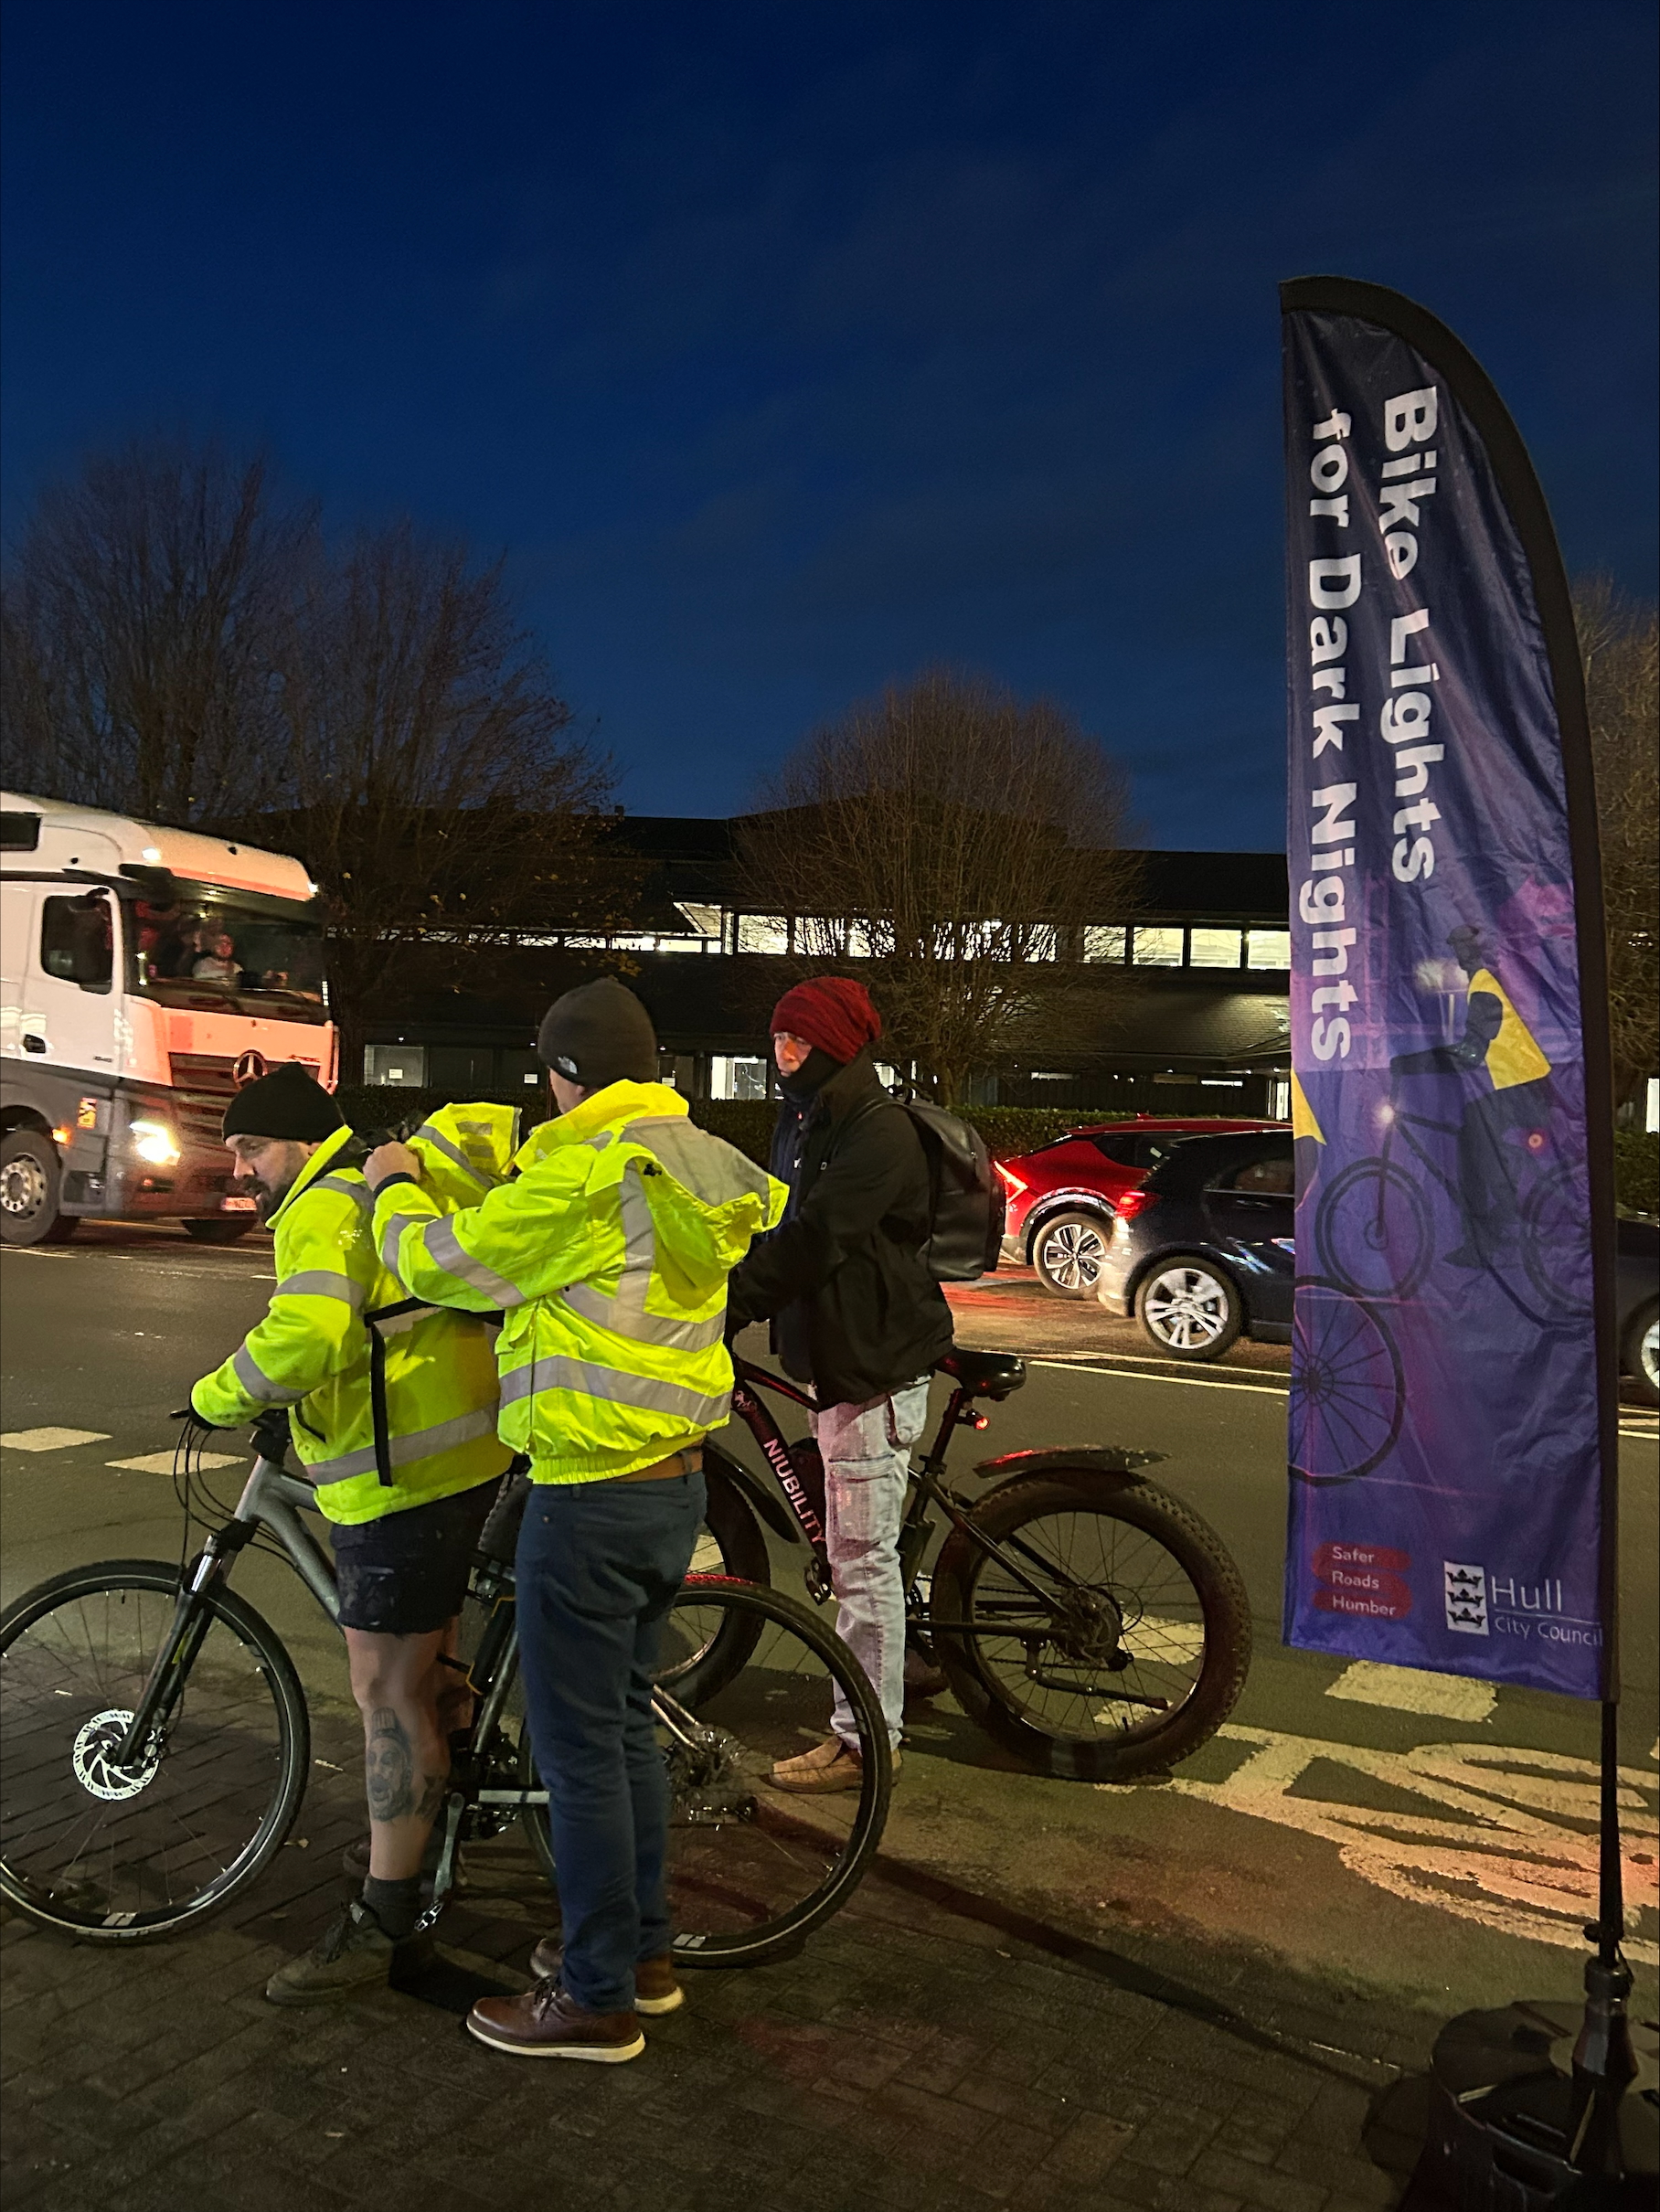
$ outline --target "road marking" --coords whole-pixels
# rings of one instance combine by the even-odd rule
[[[172,1473],[176,1462],[176,1454],[172,1448],[142,1456],[111,1461],[105,1463],[109,1468],[162,1474]],[[203,1469],[223,1467],[239,1463],[240,1455],[207,1452],[193,1455],[193,1465]]]
[[[1028,1366],[1059,1368],[1072,1372],[1090,1371],[1112,1375],[1116,1378],[1197,1387],[1208,1389],[1221,1389],[1272,1396],[1283,1401],[1288,1398],[1290,1389],[1263,1385],[1230,1382],[1206,1377],[1151,1374],[1142,1370],[1103,1367],[1091,1355],[1087,1363],[1083,1357],[1073,1359],[1035,1358],[1027,1360]]]
[[[45,1426],[0,1434],[0,1446],[34,1452],[51,1452],[110,1440],[107,1432],[88,1431],[62,1427]]]
[[[1491,1716],[1496,1702],[1496,1687],[1490,1682],[1357,1660],[1324,1692],[1326,1696],[1466,1722],[1484,1722]]]
[[[1426,1905],[1504,1934],[1583,1951],[1583,1922],[1595,1912],[1598,1892],[1598,1766],[1591,1761],[1546,1751],[1484,1744],[1430,1744],[1398,1754],[1228,1723],[1218,1738],[1246,1748],[1249,1756],[1219,1784],[1176,1778],[1164,1786],[1180,1794],[1335,1843],[1346,1869],[1406,1902]],[[1634,1932],[1635,1919],[1660,1907],[1655,1877],[1660,1829],[1655,1817],[1656,1778],[1635,1768],[1620,1769],[1624,1889],[1633,1926],[1626,1955],[1648,1966],[1660,1965],[1660,1943]],[[1321,1767],[1344,1768],[1463,1817],[1400,1810],[1385,1812],[1309,1792]]]

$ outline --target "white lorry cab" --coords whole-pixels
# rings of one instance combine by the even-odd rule
[[[198,1239],[228,1242],[254,1224],[252,1202],[229,1191],[232,1166],[218,1133],[225,1106],[238,1086],[290,1059],[334,1088],[338,1040],[327,1009],[323,923],[315,887],[298,860],[241,845],[54,801],[0,792],[0,1239],[16,1246],[62,1239],[86,1217],[134,1220],[176,1218]]]

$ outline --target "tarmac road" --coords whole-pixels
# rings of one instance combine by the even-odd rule
[[[1166,1781],[1099,1789],[1030,1776],[1001,1755],[943,1698],[916,1712],[885,1852],[1103,1941],[1126,1924],[1205,1948],[1274,1957],[1357,1995],[1377,1990],[1441,2014],[1522,1994],[1572,1996],[1583,1954],[1578,1927],[1593,1905],[1592,1707],[1544,1695],[1335,1662],[1279,1644],[1284,1496],[1285,1355],[1260,1346],[1199,1372],[1151,1358],[1135,1331],[1002,1276],[954,1297],[962,1339],[1033,1353],[1027,1388],[993,1414],[984,1452],[1080,1441],[1128,1443],[1166,1454],[1156,1476],[1212,1522],[1241,1567],[1252,1599],[1257,1650],[1245,1695],[1224,1732]],[[0,1253],[0,1362],[5,1382],[0,1593],[8,1598],[61,1567],[96,1557],[178,1558],[182,1523],[166,1472],[175,1430],[165,1415],[257,1315],[273,1278],[268,1239],[225,1249],[197,1247],[172,1231],[96,1228],[69,1246]],[[1656,1957],[1655,1422],[1632,1408],[1623,1414],[1625,1841],[1640,1983],[1652,1988]],[[282,1630],[320,1707],[346,1699],[339,1642],[283,1563],[247,1555],[237,1584]],[[214,1476],[232,1495],[241,1475],[239,1439]]]

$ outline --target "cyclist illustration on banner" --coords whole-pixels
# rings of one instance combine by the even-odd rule
[[[1453,931],[1447,941],[1468,981],[1464,1035],[1455,1043],[1394,1057],[1389,1065],[1395,1076],[1441,1072],[1484,1077],[1486,1084],[1466,1098],[1457,1146],[1459,1201],[1466,1229],[1466,1242],[1446,1257],[1448,1264],[1461,1268],[1484,1268],[1516,1218],[1518,1193],[1511,1162],[1510,1133],[1525,1129],[1535,1151],[1543,1143],[1542,1125],[1548,1114],[1550,1063],[1484,958],[1482,931],[1467,926]]]

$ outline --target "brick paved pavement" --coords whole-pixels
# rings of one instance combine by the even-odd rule
[[[687,2007],[650,2028],[647,2056],[620,2068],[527,2064],[484,2051],[445,2010],[389,1991],[318,2014],[281,2012],[263,2002],[262,1982],[285,1955],[310,1941],[339,1895],[338,1851],[362,1821],[355,1774],[339,1773],[319,1767],[293,1842],[253,1896],[191,1938],[125,1951],[69,1944],[14,1917],[0,1930],[6,2212],[512,2212],[519,2207],[665,2212],[1354,2212],[1394,2204],[1400,2185],[1365,2156],[1361,2132],[1374,2097],[1426,2059],[1433,2021],[1368,2001],[1342,2002],[1259,1961],[1181,1952],[1137,1933],[1112,1950],[887,1864],[794,1961],[762,1970],[689,1975]],[[528,1852],[513,1838],[469,1850],[470,1890],[447,1917],[443,1936],[458,1954],[520,1969],[549,1911]]]

